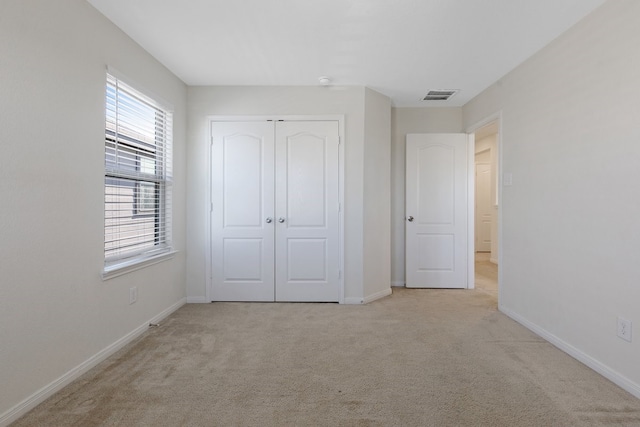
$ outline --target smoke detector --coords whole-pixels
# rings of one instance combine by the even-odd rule
[[[331,78],[326,76],[322,76],[318,78],[318,80],[321,86],[329,86],[331,83]]]

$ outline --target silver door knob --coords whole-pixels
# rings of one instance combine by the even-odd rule
[[[280,217],[278,220],[279,223],[283,223],[285,222],[285,218],[284,217]]]
[[[271,217],[267,217],[266,219],[266,223],[270,223],[272,222],[272,218]]]
[[[410,222],[413,222],[414,218],[413,216],[410,216],[406,219]]]

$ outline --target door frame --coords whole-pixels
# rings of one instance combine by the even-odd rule
[[[503,206],[503,185],[502,181],[503,177],[503,144],[502,140],[503,128],[503,112],[501,110],[489,115],[467,127],[466,132],[475,135],[476,131],[492,122],[497,122],[498,128],[498,132],[496,140],[496,147],[498,152],[496,158],[496,173],[497,177],[496,200],[498,207],[498,216],[497,220],[498,230],[498,239],[497,243],[498,249],[498,307],[500,310],[501,306],[503,288],[502,284],[503,248],[503,230],[502,226]],[[470,180],[473,180],[473,188],[475,188],[475,179],[472,175]],[[475,277],[475,265],[473,262],[473,274]],[[475,211],[472,216],[475,220]]]
[[[205,225],[206,235],[206,247],[205,251],[206,261],[206,302],[212,302],[212,243],[212,229],[211,225],[213,208],[212,193],[212,149],[213,143],[211,129],[211,123],[217,122],[282,121],[337,121],[339,134],[338,157],[338,196],[339,210],[338,214],[339,228],[339,286],[339,304],[345,304],[344,269],[344,213],[345,209],[344,190],[344,166],[345,136],[344,115],[208,115],[207,120],[207,142],[208,148],[207,153],[208,157],[207,166],[207,193],[205,207],[207,220]]]
[[[475,289],[475,133],[465,132],[468,136],[467,169],[467,188],[468,198],[467,202],[468,206],[467,211],[467,270],[468,274],[467,283],[467,289]]]

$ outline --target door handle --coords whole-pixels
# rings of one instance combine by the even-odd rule
[[[285,218],[284,217],[280,217],[278,220],[279,223],[283,223],[285,222]]]
[[[267,217],[266,219],[266,223],[270,223],[272,222],[272,218],[271,217]]]
[[[413,216],[410,216],[406,219],[410,222],[413,222],[414,218]]]

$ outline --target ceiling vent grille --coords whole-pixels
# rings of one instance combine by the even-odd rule
[[[447,101],[459,91],[457,90],[430,90],[427,94],[422,100],[429,101]]]

